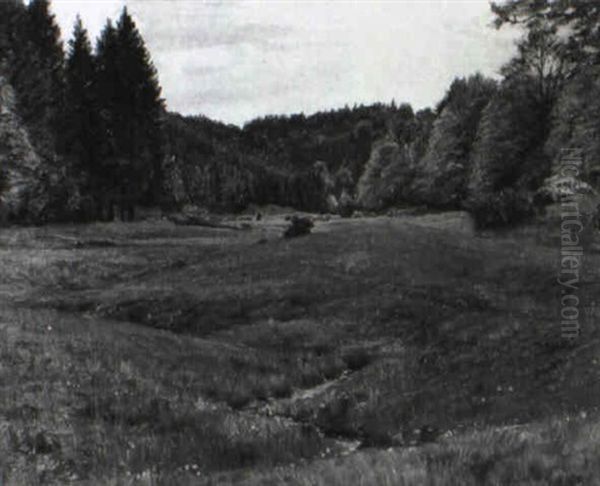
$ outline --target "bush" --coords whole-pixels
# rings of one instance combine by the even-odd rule
[[[292,216],[290,226],[286,229],[283,236],[286,238],[290,238],[305,235],[310,233],[314,225],[313,221],[309,217],[304,217]]]
[[[474,219],[475,225],[477,229],[498,228],[512,226],[523,222],[530,218],[534,215],[534,208],[533,203],[528,193],[511,189],[505,189],[498,192],[491,193],[481,196],[471,201],[467,208]]]
[[[338,203],[338,208],[337,212],[342,218],[347,218],[351,217],[353,213],[356,209],[356,204],[353,197],[345,190],[343,190],[339,198]]]

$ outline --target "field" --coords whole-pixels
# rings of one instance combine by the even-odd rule
[[[312,235],[287,240],[280,237],[286,221],[279,216],[232,221],[239,229],[176,226],[166,221],[0,229],[0,485],[72,484],[140,484],[357,485],[600,484],[600,336],[594,299],[599,290],[600,260],[595,243],[587,247],[578,287],[582,333],[576,341],[563,338],[560,326],[559,225],[501,233],[474,233],[460,214],[344,219],[318,218]]]

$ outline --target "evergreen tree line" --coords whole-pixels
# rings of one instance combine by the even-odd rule
[[[383,137],[394,136],[407,137],[420,123],[422,114],[415,115],[409,105],[401,105],[377,103],[369,106],[362,105],[308,115],[270,116],[251,121],[242,128],[221,124],[202,117],[186,117],[168,113],[165,124],[166,152],[167,156],[164,170],[166,187],[165,192],[171,196],[175,207],[180,207],[188,204],[206,206],[214,210],[235,211],[252,204],[261,205],[272,204],[292,207],[297,209],[316,212],[335,210],[335,201],[352,199],[355,192],[356,184],[370,155],[373,143]],[[431,110],[424,110],[424,115],[422,120],[432,118]]]
[[[20,0],[9,0],[0,3],[1,72],[14,88],[17,95],[18,114],[28,129],[33,145],[44,161],[37,190],[47,193],[48,201],[44,217],[53,220],[112,219],[117,209],[124,219],[133,218],[133,207],[138,204],[156,204],[160,197],[162,151],[163,147],[162,128],[164,109],[158,77],[142,38],[132,18],[125,8],[115,26],[109,19],[94,48],[84,26],[78,17],[65,53],[60,31],[50,10],[49,0],[32,0],[26,5]]]
[[[592,189],[600,184],[600,120],[598,116],[600,49],[596,26],[600,23],[600,8],[588,1],[510,0],[491,5],[499,28],[516,24],[524,30],[514,58],[503,67],[500,81],[478,75],[456,79],[436,107],[415,112],[409,104],[376,104],[321,112],[313,115],[271,116],[251,121],[241,129],[202,118],[165,113],[156,71],[140,34],[126,8],[115,25],[108,21],[94,47],[79,19],[65,51],[47,0],[7,0],[0,3],[0,73],[13,86],[18,98],[18,112],[42,161],[31,196],[44,200],[46,220],[131,219],[136,205],[159,205],[174,210],[190,204],[228,211],[240,210],[252,203],[285,205],[308,211],[341,211],[357,207],[378,211],[397,206],[425,205],[431,208],[470,210],[482,226],[514,223],[533,214],[535,202],[547,202],[556,197],[558,159],[563,148],[583,149],[584,163],[578,184]],[[0,171],[0,188],[6,189],[10,180]]]

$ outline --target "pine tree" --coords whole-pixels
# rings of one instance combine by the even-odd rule
[[[11,73],[14,65],[15,57],[15,51],[18,47],[17,34],[22,27],[25,8],[21,0],[5,0],[0,3],[0,68],[3,74]]]
[[[64,56],[60,30],[55,20],[54,16],[50,11],[50,5],[49,0],[31,0],[27,8],[28,15],[27,34],[29,38],[39,49],[43,57],[47,60],[49,65],[58,73],[62,69],[64,61]]]
[[[96,95],[98,99],[103,124],[104,132],[102,137],[104,145],[101,154],[104,159],[115,155],[116,149],[116,142],[114,139],[114,120],[116,112],[116,94],[119,88],[119,82],[117,68],[117,33],[111,21],[108,20],[98,40],[96,48]]]
[[[115,28],[109,21],[102,32],[96,48],[97,70],[96,90],[100,109],[102,126],[101,141],[99,152],[102,158],[103,185],[118,204],[126,204],[130,213],[134,203],[158,203],[162,181],[161,167],[163,156],[162,122],[164,107],[157,75],[143,40],[133,20],[125,7]],[[111,217],[110,206],[107,217]]]
[[[98,163],[98,154],[100,131],[99,105],[96,94],[96,67],[88,34],[78,16],[75,24],[72,38],[69,42],[69,48],[66,63],[66,95],[68,102],[65,114],[64,148],[69,157],[75,178],[77,178],[83,193],[91,197],[100,190],[97,183],[101,176]]]
[[[64,108],[64,56],[59,27],[49,9],[49,0],[32,0],[17,19],[18,24],[15,28],[13,43],[17,46],[14,53],[14,59],[11,71],[11,83],[17,92],[19,103],[19,113],[31,132],[36,148],[47,158],[52,158],[59,147],[58,138],[62,130],[61,122]]]
[[[62,127],[61,122],[64,109],[64,53],[60,30],[50,10],[49,0],[32,0],[27,6],[27,37],[36,49],[41,66],[41,75],[47,78],[46,89],[40,102],[45,128],[49,128],[54,138],[54,143],[61,143],[58,139]]]
[[[117,110],[117,102],[116,95],[120,86],[117,65],[117,32],[111,21],[108,20],[99,37],[96,48],[96,72],[95,95],[98,103],[99,125],[98,143],[97,152],[99,173],[94,182],[104,197],[98,202],[100,217],[104,219],[113,219],[113,212],[112,193],[118,192],[122,183],[120,179],[118,160],[118,151],[115,133],[115,121]]]
[[[127,187],[127,191],[139,197],[141,202],[156,203],[159,196],[161,174],[160,169],[162,162],[162,121],[164,106],[157,74],[143,40],[134,22],[125,7],[117,25],[117,47],[116,65],[118,76],[118,89],[115,93],[114,116],[115,135],[118,151],[124,162],[121,172],[122,183]]]

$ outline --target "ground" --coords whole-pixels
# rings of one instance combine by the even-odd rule
[[[266,215],[260,222],[244,216],[229,222],[228,229],[178,226],[166,221],[2,229],[0,242],[0,484],[164,484],[339,485],[600,484],[599,337],[595,304],[600,259],[594,242],[587,246],[579,286],[582,335],[573,341],[561,335],[558,227],[530,227],[503,233],[474,233],[462,214],[452,214],[345,219],[318,217],[312,235],[283,239],[284,217]]]

